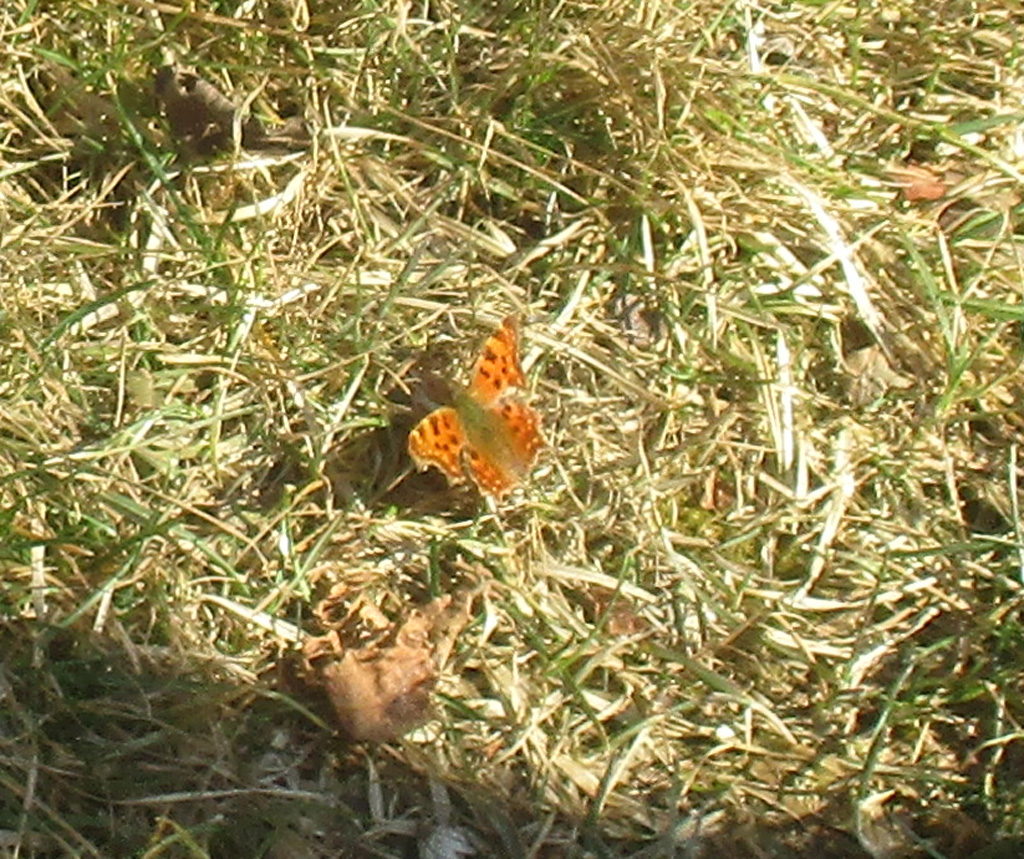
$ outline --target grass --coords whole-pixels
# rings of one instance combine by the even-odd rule
[[[74,2],[7,4],[0,21],[0,547],[0,853],[5,856],[636,856],[1012,857],[1024,836],[1020,482],[1022,85],[1018,14],[1004,3],[921,5],[688,3],[223,3]],[[430,723],[394,743],[352,744],[332,731],[327,707],[299,681],[295,638],[323,633],[317,606],[341,585],[345,603],[395,623],[434,596],[475,591],[472,616],[443,667]],[[462,382],[480,342],[507,312],[522,317],[531,402],[543,413],[549,448],[524,489],[498,506],[411,469],[404,440],[438,374]],[[183,62],[273,128],[298,115],[315,130],[309,147],[188,157],[154,100],[154,70]],[[941,185],[939,200],[914,199],[913,165]]]

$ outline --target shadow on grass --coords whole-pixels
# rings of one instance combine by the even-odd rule
[[[461,855],[506,856],[679,856],[679,839],[625,841],[603,835],[600,820],[590,825],[550,818],[539,808],[490,794],[476,785],[445,783],[408,764],[397,746],[353,746],[321,729],[275,694],[231,674],[229,663],[199,662],[169,651],[120,646],[111,638],[19,621],[0,626],[3,657],[0,667],[0,848],[6,856],[179,856],[198,857],[457,856]],[[811,855],[798,847],[814,830],[794,824],[787,831],[764,831],[755,838],[774,852],[759,854],[739,843],[715,855]],[[846,835],[831,833],[828,856],[865,857]],[[711,855],[695,843],[691,856]]]
[[[831,821],[774,814],[767,807],[681,814],[677,825],[655,835],[637,824],[633,838],[625,835],[624,821],[570,820],[529,797],[526,778],[500,796],[478,784],[457,783],[438,776],[414,745],[353,745],[323,729],[274,687],[279,684],[238,673],[228,660],[200,660],[169,649],[124,644],[116,634],[106,636],[19,620],[0,624],[0,856],[379,857],[539,856],[752,859],[765,857],[863,859],[885,855],[886,832],[880,830],[871,853],[862,847],[837,809]],[[898,855],[999,859],[1019,855],[1020,842],[989,842],[984,833],[964,827],[966,816],[953,809],[932,827],[932,845]],[[323,702],[301,702],[319,713]]]
[[[0,632],[4,657],[0,667],[0,757],[4,762],[0,785],[0,827],[4,847],[19,849],[22,856],[256,856],[371,855],[388,840],[374,830],[368,807],[365,757],[355,749],[346,749],[272,696],[261,694],[252,684],[230,676],[230,665],[199,662],[156,649],[123,648],[100,636],[10,622]],[[395,784],[420,781],[413,773],[399,773]]]

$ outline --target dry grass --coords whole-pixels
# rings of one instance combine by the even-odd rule
[[[645,3],[220,3],[215,11],[174,13],[174,4],[8,3],[0,19],[0,527],[0,855],[7,856],[514,856],[926,856],[1014,855],[1024,828],[1022,537],[1020,529],[1022,66],[1017,46],[1022,16],[996,0],[938,5]],[[340,582],[393,618],[434,595],[479,587],[472,620],[444,668],[435,721],[397,743],[357,747],[335,736],[287,668],[291,631],[318,632],[312,607]],[[481,337],[508,311],[524,317],[527,371],[552,444],[526,490],[497,507],[411,468],[403,450],[425,377],[468,364]],[[151,92],[154,69],[171,59],[189,64],[272,127],[297,113],[316,129],[307,151],[239,151],[208,160],[181,156]],[[937,180],[940,199],[908,201]]]

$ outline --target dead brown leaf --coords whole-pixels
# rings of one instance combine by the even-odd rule
[[[864,406],[879,398],[891,388],[905,389],[911,386],[912,381],[893,370],[885,354],[864,324],[855,318],[849,317],[843,321],[840,327],[841,347],[841,364],[848,375],[847,394],[851,402],[857,406]]]
[[[901,189],[903,196],[908,202],[929,201],[939,200],[945,196],[949,188],[948,184],[931,170],[923,166],[912,164],[889,167],[888,174]]]
[[[155,92],[162,105],[173,134],[183,146],[202,155],[209,155],[232,147],[234,140],[235,105],[215,87],[191,70],[164,65],[156,73]],[[243,145],[247,136],[259,135],[259,123],[251,119],[240,125]]]
[[[217,88],[190,69],[164,65],[156,71],[155,92],[162,105],[173,134],[184,148],[200,155],[211,155],[234,147],[236,134],[240,134],[242,146],[251,149],[265,149],[277,147],[288,149],[303,149],[310,143],[310,137],[300,118],[293,118],[270,134],[256,117],[247,117],[236,122],[237,109],[234,103]]]
[[[430,696],[437,679],[439,668],[446,662],[456,638],[468,621],[472,597],[465,594],[459,597],[443,596],[418,609],[413,609],[402,623],[390,622],[377,607],[362,598],[348,612],[340,627],[322,636],[307,639],[303,647],[304,665],[307,683],[326,692],[340,729],[352,740],[382,742],[395,739],[427,721],[430,715]],[[338,604],[339,594],[333,593],[316,612],[323,619]],[[361,641],[355,627],[362,627],[364,637]]]

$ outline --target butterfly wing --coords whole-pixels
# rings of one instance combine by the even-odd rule
[[[482,491],[500,498],[517,484],[528,473],[544,443],[540,428],[540,416],[532,408],[517,400],[507,398],[492,408],[485,409],[475,406],[482,414],[467,429],[467,440],[464,451],[466,470]]]
[[[454,482],[463,479],[462,458],[463,451],[466,446],[466,437],[464,427],[457,411],[450,407],[443,407],[432,412],[422,419],[411,431],[408,438],[408,451],[418,468],[423,469],[431,465],[438,467]]]
[[[486,341],[474,368],[468,389],[455,393],[455,406],[437,409],[419,422],[408,436],[408,451],[419,468],[435,465],[454,483],[469,475],[483,492],[500,498],[517,484],[528,472],[545,442],[540,430],[540,415],[528,405],[507,396],[508,391],[526,386],[520,361],[518,320],[510,315]]]
[[[531,468],[539,452],[546,444],[540,428],[541,417],[532,407],[513,399],[502,402],[497,409],[508,441],[509,458],[518,473],[524,474]]]
[[[468,472],[481,491],[494,496],[499,499],[518,483],[519,477],[512,471],[503,467],[495,460],[488,457],[474,447],[470,446],[466,450],[466,464]]]
[[[518,320],[513,316],[508,316],[493,334],[485,341],[481,354],[474,367],[469,387],[469,394],[481,405],[488,405],[495,402],[510,388],[519,388],[525,386],[525,379],[519,357],[519,333]]]

